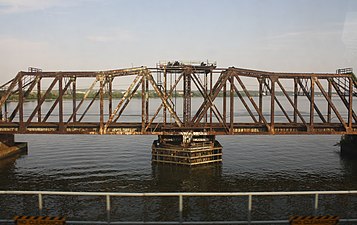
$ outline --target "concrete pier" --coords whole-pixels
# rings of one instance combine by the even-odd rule
[[[27,143],[25,142],[15,142],[14,134],[0,134],[0,160],[17,154],[27,152],[28,148],[27,147]]]
[[[343,135],[341,138],[340,145],[341,151],[341,155],[344,156],[353,157],[357,157],[357,135]]]
[[[220,143],[216,140],[214,135],[194,135],[191,133],[187,134],[179,135],[160,135],[158,139],[159,140],[155,140],[152,146],[152,162],[157,163],[173,164],[182,165],[193,166],[197,165],[213,163],[222,163],[222,147]]]

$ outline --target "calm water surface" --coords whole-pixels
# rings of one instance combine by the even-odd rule
[[[341,158],[338,153],[339,147],[334,145],[339,141],[340,136],[217,136],[224,148],[223,164],[191,168],[151,165],[151,145],[156,136],[131,136],[67,135],[18,135],[16,140],[29,142],[29,153],[18,158],[11,158],[0,162],[0,190],[53,190],[76,191],[113,191],[122,192],[193,191],[284,191],[307,190],[344,190],[357,189],[357,164],[355,160]]]

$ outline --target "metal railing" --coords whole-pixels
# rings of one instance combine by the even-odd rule
[[[265,220],[253,221],[251,217],[253,205],[253,198],[260,196],[310,196],[314,197],[314,206],[311,211],[312,211],[311,215],[315,214],[319,208],[321,196],[330,195],[357,195],[357,190],[351,190],[349,191],[308,191],[286,192],[205,192],[207,193],[202,192],[162,193],[122,193],[100,192],[67,192],[45,191],[0,191],[0,195],[35,195],[38,199],[38,209],[41,215],[44,209],[43,198],[45,196],[89,196],[102,197],[105,199],[106,205],[107,221],[66,221],[67,224],[287,224],[289,223],[288,219],[284,220]],[[178,221],[130,221],[126,222],[122,221],[111,221],[111,198],[114,197],[177,197],[178,201]],[[241,221],[183,221],[184,197],[247,197],[248,202],[247,213],[247,220]],[[339,222],[357,222],[357,218],[341,218]],[[10,223],[14,220],[0,218],[0,223]]]

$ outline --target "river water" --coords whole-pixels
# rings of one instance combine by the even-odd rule
[[[264,136],[216,136],[223,147],[223,163],[191,168],[175,166],[157,165],[151,163],[151,145],[156,136],[120,136],[78,135],[16,135],[16,140],[28,142],[29,150],[28,154],[14,157],[0,161],[0,190],[84,191],[109,192],[230,192],[324,190],[357,190],[357,160],[341,158],[339,154],[339,147],[334,145],[339,141],[340,136],[332,135]],[[113,203],[113,218],[119,220],[177,220],[177,199],[147,199],[126,198]],[[229,200],[216,198],[213,203],[206,199],[196,199],[184,205],[184,220],[229,220],[245,218],[246,201],[241,199]],[[48,197],[45,201],[45,207],[48,213],[64,215],[73,219],[105,219],[104,204],[101,199],[83,200],[81,204],[64,197],[60,199],[61,205],[56,205],[60,197]],[[36,206],[36,198],[26,197],[8,197],[0,196],[0,218],[9,218],[18,214],[37,214],[29,205]],[[254,216],[259,219],[265,219],[267,215],[278,214],[274,217],[286,218],[290,212],[279,214],[281,210],[293,203],[285,202],[276,208],[253,208],[259,212]],[[346,203],[343,208],[338,207],[342,214],[348,212],[342,216],[356,217],[357,198],[338,200]],[[310,203],[302,212],[309,213]],[[312,201],[306,198],[303,202]]]

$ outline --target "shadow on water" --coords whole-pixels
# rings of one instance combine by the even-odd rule
[[[341,168],[344,172],[344,177],[345,175],[346,179],[350,180],[350,182],[346,182],[346,186],[347,185],[351,184],[351,187],[348,188],[353,189],[357,188],[356,187],[357,179],[357,158],[348,156],[340,155],[340,160]]]
[[[5,158],[4,159],[0,159],[0,180],[2,181],[6,181],[7,183],[16,182],[16,179],[14,175],[16,172],[16,166],[17,160],[19,160],[26,157],[27,155],[27,153],[26,152],[22,152]]]
[[[152,175],[155,182],[155,186],[159,188],[159,192],[171,192],[175,191],[180,192],[198,192],[219,191],[218,187],[221,180],[222,174],[222,164],[203,165],[194,167],[178,166],[174,165],[156,164],[152,164]]]

